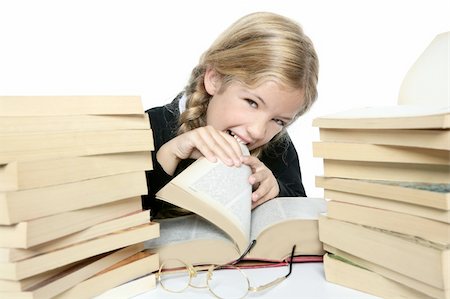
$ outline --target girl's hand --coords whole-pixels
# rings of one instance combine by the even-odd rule
[[[233,137],[226,133],[217,130],[210,126],[204,126],[184,133],[170,140],[161,147],[157,153],[157,160],[166,172],[172,176],[180,160],[189,158],[196,159],[203,156],[211,162],[215,162],[219,159],[225,164],[229,166],[241,166],[242,151],[237,141]]]
[[[243,156],[241,160],[243,164],[249,165],[252,170],[252,174],[249,178],[249,183],[252,184],[254,190],[252,194],[252,209],[265,202],[276,197],[279,193],[279,188],[278,183],[271,170],[264,165],[257,157],[249,156]]]

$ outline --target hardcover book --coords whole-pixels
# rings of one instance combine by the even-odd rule
[[[234,167],[229,167],[220,162],[212,163],[204,158],[199,158],[189,167],[177,176],[157,193],[158,198],[188,210],[196,214],[182,219],[169,219],[161,220],[161,238],[149,241],[146,246],[153,249],[160,254],[161,259],[173,257],[182,257],[195,264],[204,263],[220,263],[234,261],[247,249],[252,240],[256,240],[256,244],[246,257],[250,258],[282,261],[291,254],[292,246],[296,245],[295,255],[323,255],[322,245],[318,238],[317,222],[319,214],[326,210],[326,200],[319,198],[275,198],[251,210],[251,185],[247,182],[251,171],[248,166]]]

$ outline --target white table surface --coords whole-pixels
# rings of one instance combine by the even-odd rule
[[[353,299],[373,299],[377,297],[352,289],[328,282],[325,279],[322,263],[303,263],[299,264],[294,264],[292,272],[290,276],[280,284],[264,292],[250,293],[246,298],[311,298],[322,299],[326,298]],[[169,298],[214,298],[207,289],[201,289],[189,288],[182,293],[171,293],[164,290],[161,286],[157,285],[155,289],[134,297],[134,299]],[[277,268],[255,269],[247,269],[245,270],[250,280],[252,286],[260,285],[281,276],[287,274],[288,267],[275,267]]]

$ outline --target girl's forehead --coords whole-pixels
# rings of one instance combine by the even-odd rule
[[[304,94],[304,90],[300,88],[294,88],[285,84],[284,84],[277,80],[266,80],[261,83],[255,87],[248,87],[242,86],[243,90],[246,90],[253,93],[258,96],[264,101],[281,100],[286,100],[295,103],[300,104],[303,102]]]

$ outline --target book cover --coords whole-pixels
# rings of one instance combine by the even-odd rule
[[[407,298],[428,299],[435,298],[425,294],[425,293],[415,290],[390,279],[386,278],[379,274],[346,261],[336,256],[327,253],[324,257],[324,265],[325,277],[327,281],[351,288],[384,298]]]
[[[362,195],[400,202],[443,210],[450,210],[450,184],[437,184],[418,182],[397,181],[375,180],[350,179],[331,177],[316,176],[315,184],[318,188]]]
[[[159,258],[157,254],[152,254],[147,251],[142,251],[98,273],[94,276],[80,283],[55,297],[55,299],[72,298],[91,298],[95,296],[100,296],[104,293],[108,294],[109,290],[144,276],[148,276],[149,274],[158,270],[159,266]],[[148,288],[152,287],[152,277],[148,278],[150,284]],[[123,288],[128,288],[125,284]],[[112,289],[111,293],[115,293]]]
[[[143,114],[143,108],[141,98],[137,96],[0,96],[0,117],[5,116],[40,116],[63,115],[110,115]]]
[[[141,198],[140,197],[127,198],[110,203],[87,208],[57,214],[25,221],[10,225],[0,225],[0,247],[19,248],[29,248],[74,233],[103,222],[129,214],[142,209]]]
[[[143,249],[143,243],[139,243],[134,245],[126,247],[116,251],[89,258],[82,261],[76,265],[42,281],[19,292],[5,291],[0,291],[1,296],[7,298],[28,298],[43,299],[52,298],[57,295],[91,277],[97,273],[135,254]]]
[[[106,235],[101,237],[71,245],[51,252],[15,262],[0,262],[0,279],[19,280],[78,261],[103,253],[120,248],[145,241],[152,238],[157,238],[159,235],[159,224],[155,223],[150,223]]]
[[[411,147],[441,150],[450,150],[450,130],[446,129],[349,129],[319,128],[320,140],[325,142],[356,143],[360,143],[386,145]]]
[[[446,129],[450,128],[450,106],[443,107],[430,105],[393,105],[391,106],[376,106],[356,108],[320,117],[313,120],[313,126],[321,128],[336,128],[357,129]]]
[[[406,286],[421,293],[425,294],[433,298],[446,299],[450,298],[450,291],[447,289],[443,289],[435,287],[400,273],[392,270],[383,266],[358,257],[336,248],[327,244],[324,244],[324,248],[327,252],[333,254],[328,256],[330,257],[333,256],[346,263],[371,271],[375,274],[398,283],[404,286]]]
[[[138,171],[108,176],[75,182],[38,188],[0,193],[0,224],[12,224],[32,219],[53,215],[59,213],[85,208],[112,202],[131,197],[139,196],[148,192],[145,171]]]
[[[350,223],[329,218],[325,215],[321,215],[319,221],[319,233],[321,241],[326,244],[363,259],[402,274],[411,278],[440,289],[448,289],[450,286],[450,250],[448,246],[443,246],[435,243],[414,238],[410,236]]]

